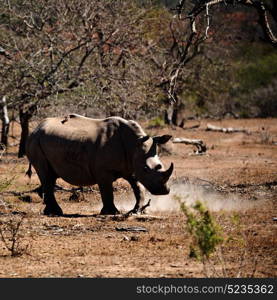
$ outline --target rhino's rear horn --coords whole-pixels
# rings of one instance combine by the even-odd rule
[[[162,173],[163,177],[163,181],[166,182],[167,182],[170,177],[172,173],[174,168],[174,164],[172,162],[170,166],[168,169],[169,170],[167,170]]]

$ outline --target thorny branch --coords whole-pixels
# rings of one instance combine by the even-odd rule
[[[7,250],[9,250],[11,254],[11,256],[20,256],[27,252],[29,245],[25,245],[25,247],[22,243],[22,239],[21,228],[25,216],[24,215],[17,219],[11,219],[7,222],[1,222],[0,225],[0,239],[3,243]]]

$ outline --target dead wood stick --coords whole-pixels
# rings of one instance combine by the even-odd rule
[[[133,214],[134,213],[139,213],[143,214],[146,208],[150,206],[151,199],[149,199],[147,203],[141,207],[138,211],[136,211],[133,209],[124,214],[123,213],[123,217],[127,218]]]
[[[197,150],[194,152],[197,154],[202,154],[206,152],[207,148],[207,147],[203,141],[199,139],[195,139],[179,138],[175,138],[171,141],[174,143],[181,143],[189,145],[193,145],[197,147]]]
[[[249,134],[249,131],[245,129],[237,128],[228,127],[228,128],[221,127],[210,124],[207,124],[206,132],[207,131],[213,131],[227,133],[235,133],[240,132]]]
[[[85,188],[81,186],[77,188],[66,188],[59,185],[55,185],[55,189],[56,191],[65,192],[72,192],[70,193],[80,192],[87,193],[92,192],[96,192],[98,191],[90,187]]]
[[[140,212],[143,214],[146,208],[150,206],[151,199],[149,199],[147,203],[141,207]]]

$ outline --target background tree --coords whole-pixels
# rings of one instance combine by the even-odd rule
[[[237,1],[214,0],[210,1],[200,0],[189,1],[184,0],[180,0],[176,8],[178,19],[184,23],[189,25],[183,27],[183,42],[178,44],[179,52],[179,60],[172,65],[172,69],[169,73],[169,84],[167,86],[169,103],[173,103],[177,111],[181,108],[179,99],[180,93],[184,92],[184,87],[180,88],[180,83],[184,86],[184,77],[187,85],[185,89],[185,93],[190,95],[190,99],[196,98],[198,108],[203,107],[207,99],[211,99],[208,93],[210,89],[206,89],[207,85],[203,84],[203,78],[207,78],[207,74],[211,75],[211,70],[217,70],[219,65],[224,66],[230,65],[230,59],[223,59],[227,52],[231,52],[226,48],[227,44],[233,51],[233,54],[238,55],[238,51],[234,51],[234,45],[227,42],[231,34],[238,36],[244,47],[251,34],[247,38],[243,32],[245,28],[241,27],[237,30],[233,31],[234,27],[229,21],[230,15],[226,22],[226,6],[232,4],[239,12],[243,11],[244,16],[249,15],[248,21],[253,21],[253,9],[258,17],[258,21],[264,33],[263,37],[275,47],[277,40],[274,32],[277,32],[276,21],[276,2],[272,1],[237,0]],[[239,101],[235,99],[233,106],[230,97],[234,98],[236,87],[232,73],[234,69],[230,67],[231,71],[225,72],[225,76],[216,80],[217,87],[213,84],[214,91],[221,90],[221,94],[225,100],[223,106],[223,113],[229,112],[233,113],[233,109]],[[196,58],[197,54],[201,54],[201,61],[200,66],[205,65],[205,71],[201,73],[193,67],[192,76],[193,80],[188,80],[188,68],[191,69],[191,60]],[[217,41],[220,45],[215,51],[211,51],[211,41]],[[269,113],[268,106],[272,107],[272,96],[266,106]],[[270,75],[270,81],[277,74],[273,70]],[[221,29],[214,30],[214,25],[219,25],[221,22]],[[241,8],[244,6],[252,12],[250,14]],[[194,81],[194,88],[188,87],[189,83]],[[243,71],[237,69],[240,78]],[[238,19],[236,24],[244,25]],[[276,62],[275,54],[272,61]],[[199,63],[199,59],[192,62]],[[205,91],[205,101],[203,95],[203,91]],[[276,104],[273,109],[276,113]],[[188,90],[194,90],[190,94]],[[241,104],[237,106],[241,109]],[[267,114],[261,113],[265,117]],[[226,81],[221,79],[225,77]],[[242,86],[239,90],[242,92]],[[245,32],[249,34],[249,30]],[[218,73],[222,75],[222,71]],[[226,23],[229,23],[227,27]],[[222,23],[223,18],[225,19]]]
[[[275,43],[276,21],[276,2],[270,0],[266,1],[243,0],[231,1],[198,1],[194,0],[180,1],[132,1],[42,0],[36,1],[0,0],[2,10],[0,16],[0,74],[1,78],[0,97],[5,96],[10,109],[22,125],[19,157],[24,154],[25,141],[29,131],[29,121],[35,116],[41,117],[75,112],[91,116],[119,115],[128,118],[150,118],[165,113],[166,120],[176,125],[184,124],[177,118],[184,106],[187,116],[223,116],[228,113],[234,116],[272,116],[277,113],[276,102],[276,72],[277,59]],[[174,2],[179,4],[174,8]]]
[[[1,1],[3,9],[0,19],[1,33],[1,47],[8,53],[9,59],[1,59],[1,77],[6,79],[1,88],[1,94],[6,95],[10,108],[18,110],[22,131],[19,152],[19,156],[23,156],[25,151],[25,142],[28,135],[29,121],[39,108],[44,108],[52,104],[53,98],[77,90],[82,94],[87,87],[91,92],[90,96],[101,106],[105,101],[105,105],[111,112],[117,101],[126,104],[125,99],[130,95],[133,81],[125,74],[137,76],[135,64],[128,64],[128,73],[126,69],[126,59],[132,57],[134,51],[141,52],[143,47],[139,47],[139,37],[136,33],[136,27],[140,23],[145,10],[136,11],[137,6],[125,1],[65,1],[49,1],[45,0],[35,1]]]

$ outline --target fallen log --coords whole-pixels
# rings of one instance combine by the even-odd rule
[[[240,132],[248,134],[250,133],[249,131],[245,129],[237,128],[227,127],[227,128],[216,126],[211,124],[207,124],[206,132],[207,131],[213,131],[227,133],[236,133]]]
[[[183,130],[188,130],[195,129],[200,127],[200,124],[198,124],[188,127],[182,127]]]
[[[196,146],[197,150],[194,151],[196,155],[197,154],[202,154],[206,152],[207,151],[207,147],[203,141],[199,139],[195,139],[179,138],[175,138],[171,141],[174,143],[181,143],[189,145],[193,145]]]

